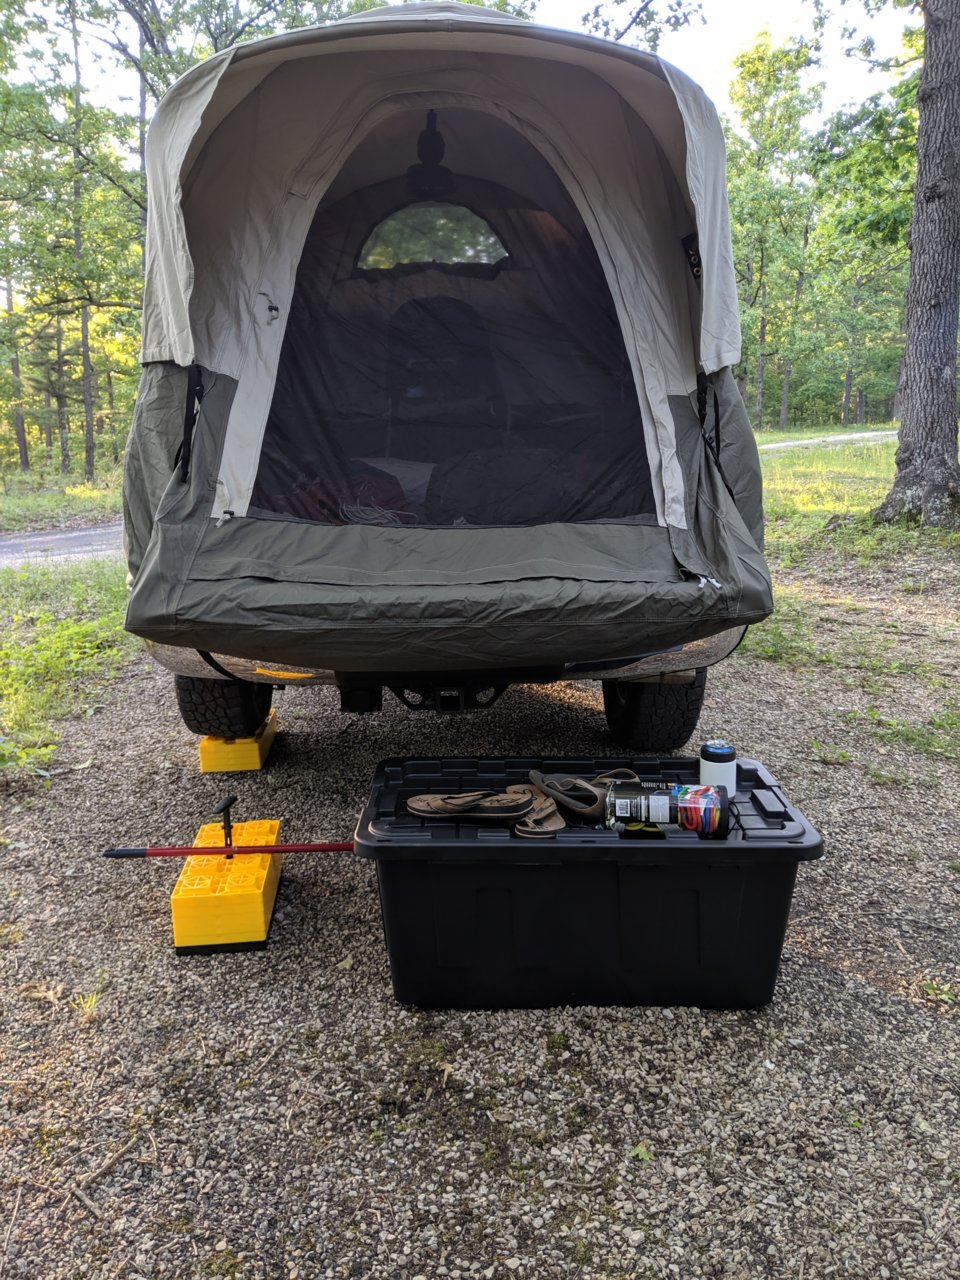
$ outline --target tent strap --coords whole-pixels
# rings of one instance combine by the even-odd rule
[[[712,439],[706,429],[708,382],[705,373],[701,372],[697,376],[697,408],[700,430],[706,446],[716,465],[720,477],[736,507],[736,496],[724,473],[720,459],[721,438],[720,433],[720,413],[719,398],[715,389],[713,393],[714,427]]]
[[[179,466],[181,482],[186,483],[188,479],[192,447],[192,438],[204,393],[201,368],[197,363],[189,365],[182,441],[179,453]]]

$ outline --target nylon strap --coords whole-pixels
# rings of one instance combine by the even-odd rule
[[[208,651],[196,651],[203,661],[215,671],[225,677],[232,682],[237,682],[238,678],[216,661]]]
[[[713,396],[714,418],[712,439],[706,429],[708,384],[706,375],[701,372],[697,376],[697,411],[701,433],[707,448],[715,463],[722,482],[736,505],[736,496],[724,473],[720,459],[720,408],[718,394],[714,391]]]
[[[192,438],[204,392],[201,367],[197,364],[191,364],[188,369],[188,375],[183,434],[179,460],[181,482],[186,483],[188,479],[192,448]]]

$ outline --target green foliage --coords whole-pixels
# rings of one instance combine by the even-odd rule
[[[926,981],[921,984],[925,995],[934,1002],[954,1006],[960,1003],[960,993],[950,983],[935,981]]]
[[[762,623],[749,628],[740,646],[742,652],[774,662],[803,667],[818,663],[821,656],[814,643],[812,621],[808,610],[799,598],[789,598],[778,592],[775,602],[775,613]]]
[[[960,550],[960,534],[929,528],[920,528],[909,522],[877,526],[871,513],[888,490],[894,474],[897,440],[834,445],[806,446],[762,454],[766,524],[766,549],[770,559],[785,567],[803,565],[815,554],[831,555],[846,561],[893,561],[907,551],[926,548]]]
[[[505,249],[488,223],[471,211],[461,206],[428,202],[420,202],[406,206],[392,214],[375,228],[362,250],[358,265],[367,269],[388,269],[400,264],[437,262],[494,264],[507,256]]]
[[[30,8],[9,0],[0,17],[0,287],[10,282],[9,303],[0,295],[0,477],[23,465],[72,471],[94,431],[112,443],[108,454],[97,443],[94,473],[113,468],[122,451],[136,393],[145,200],[140,138],[156,100],[189,66],[229,45],[375,7],[379,0],[242,0],[226,6],[221,0],[43,0]],[[776,47],[764,34],[740,54],[731,97],[737,116],[727,125],[731,214],[744,339],[740,378],[756,428],[808,425],[891,415],[902,348],[902,312],[907,268],[906,233],[914,182],[918,36],[908,38],[906,73],[891,93],[874,95],[857,109],[820,120],[816,40],[796,38]],[[603,0],[586,18],[595,30],[655,48],[659,33],[702,20],[700,0]],[[112,110],[94,105],[76,73],[112,75],[117,70],[137,78],[143,101],[117,102]],[[403,251],[419,257],[438,247],[406,227],[398,245],[373,245],[374,254]],[[440,259],[463,248],[463,228],[441,227]],[[494,0],[493,8],[529,17],[531,0]],[[472,242],[473,260],[486,261],[496,245]],[[74,66],[74,39],[87,50]],[[91,375],[84,387],[85,344]],[[85,389],[96,428],[87,422]]]
[[[93,484],[77,474],[65,477],[58,476],[41,467],[25,475],[15,472],[0,476],[0,533],[65,526],[71,523],[91,523],[119,517],[122,509],[121,484],[121,467],[104,459],[98,470],[98,478]]]
[[[816,759],[821,763],[829,765],[844,765],[850,763],[852,758],[849,752],[831,743],[822,743],[816,739],[811,739],[811,745]]]
[[[676,31],[694,23],[704,21],[701,0],[601,0],[583,18],[584,25],[597,34],[609,39],[643,43],[651,51],[656,52],[663,31]]]
[[[57,741],[52,723],[68,715],[95,713],[104,681],[135,651],[136,643],[122,628],[126,604],[125,576],[117,562],[92,561],[80,565],[0,569],[0,618],[3,624],[0,642],[0,766],[41,766],[48,761]]]
[[[75,436],[121,430],[125,436],[138,375],[137,360],[143,195],[139,175],[130,172],[128,154],[134,135],[132,122],[116,113],[89,106],[81,88],[71,81],[61,45],[68,35],[59,27],[59,10],[47,13],[50,39],[43,61],[29,42],[23,54],[22,81],[0,81],[0,281],[5,285],[6,303],[0,324],[0,419],[7,427],[0,435],[0,472],[36,462],[56,449],[62,470],[70,470],[71,455],[85,451]],[[83,367],[85,357],[91,368],[89,422],[84,405]],[[11,428],[21,416],[23,437],[18,448]]]
[[[864,419],[870,411],[890,419],[903,347],[902,316],[907,267],[906,234],[915,165],[915,85],[909,76],[889,94],[873,96],[855,112],[836,115],[824,126],[817,120],[816,45],[798,38],[775,48],[764,34],[737,59],[738,76],[730,92],[738,117],[727,126],[732,230],[744,336],[743,359],[738,371],[755,429]]]
[[[874,708],[868,709],[867,717],[876,736],[884,741],[898,744],[932,757],[956,760],[960,754],[960,700],[950,697],[941,709],[918,723],[897,718],[884,717]]]

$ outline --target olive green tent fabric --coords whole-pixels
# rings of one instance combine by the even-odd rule
[[[152,535],[155,516],[162,497],[171,479],[182,438],[188,378],[186,369],[170,364],[149,364],[144,367],[139,386],[133,421],[125,452],[123,493],[124,543],[130,583],[136,578]]]
[[[125,528],[132,587],[127,627],[159,643],[346,671],[436,670],[627,659],[733,629],[766,616],[773,604],[764,556],[757,451],[729,366],[739,358],[739,322],[726,201],[722,134],[716,112],[698,87],[659,59],[571,33],[554,32],[472,6],[442,3],[399,6],[219,53],[178,81],[158,110],[148,141],[149,211],[142,382],[126,465]],[[551,324],[567,311],[566,333],[589,354],[591,324],[568,280],[538,290],[512,288],[509,269],[549,270],[554,258],[536,244],[536,220],[589,240],[606,309],[622,336],[631,413],[619,426],[642,437],[644,501],[626,518],[511,526],[456,520],[453,527],[407,527],[378,511],[326,525],[254,499],[288,326],[300,322],[294,304],[299,270],[320,264],[314,308],[364,292],[357,237],[343,236],[339,259],[302,255],[312,225],[325,209],[361,207],[370,195],[400,188],[414,148],[411,126],[430,110],[449,120],[450,163],[467,187],[515,193],[513,223],[529,238],[502,279],[504,298],[542,298],[537,342],[551,342]],[[347,357],[315,375],[349,388],[356,377],[384,389],[383,344],[359,335]],[[204,391],[186,476],[177,467],[187,404],[187,365],[201,365]],[[444,271],[427,261],[417,278],[395,277],[396,306],[438,292]],[[291,472],[300,461],[294,422],[281,435]],[[300,411],[304,434],[324,430],[323,416]],[[698,416],[697,375],[707,375],[704,422]],[[528,372],[537,362],[520,342],[512,355]],[[314,346],[318,369],[337,344]],[[310,336],[293,334],[308,362]],[[463,417],[450,430],[473,429]]]
[[[655,525],[545,525],[534,528],[446,529],[322,526],[297,521],[243,517],[220,522],[208,519],[212,475],[223,442],[234,383],[219,377],[206,393],[188,482],[173,474],[162,493],[146,555],[134,582],[126,626],[145,639],[250,658],[349,671],[427,671],[613,660],[687,642],[763,618],[771,609],[771,588],[766,566],[710,456],[703,451],[697,415],[688,404],[676,423],[681,454],[687,459],[691,525],[683,540],[693,568],[673,554],[674,532]]]

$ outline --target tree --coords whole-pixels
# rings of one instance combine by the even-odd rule
[[[613,0],[603,0],[583,16],[583,24],[604,37],[618,41],[629,37],[633,40],[641,40],[652,51],[656,51],[662,30],[678,30],[696,21],[703,21],[701,0]]]
[[[139,211],[118,143],[125,140],[126,125],[114,113],[91,108],[82,95],[72,5],[63,13],[69,50],[66,58],[54,48],[46,64],[34,59],[33,76],[18,84],[0,83],[0,276],[11,283],[1,324],[10,367],[10,399],[4,410],[17,438],[21,468],[28,459],[28,435],[34,424],[46,431],[55,404],[62,472],[69,472],[74,454],[71,444],[72,420],[84,423],[84,473],[89,480],[94,474],[98,373],[92,358],[92,337],[99,312],[139,313],[139,253],[133,265],[130,250],[136,243]],[[30,395],[51,401],[51,414],[30,404]],[[137,337],[127,331],[131,357]]]
[[[731,218],[745,342],[740,382],[745,393],[750,368],[754,379],[754,428],[767,426],[765,402],[768,364],[774,360],[781,378],[778,424],[787,426],[791,381],[803,334],[797,317],[808,276],[807,257],[816,196],[809,170],[811,137],[805,126],[806,119],[820,104],[820,86],[804,87],[805,74],[813,62],[808,43],[794,39],[774,48],[766,32],[735,60],[737,77],[731,87],[731,100],[737,112],[737,121],[727,129]]]
[[[957,362],[960,309],[960,0],[922,0],[924,23],[924,58],[917,99],[918,111],[917,175],[910,238],[910,272],[906,309],[906,348],[899,392],[902,416],[894,484],[874,518],[884,523],[906,516],[937,526],[960,527],[960,464],[958,458]]]

